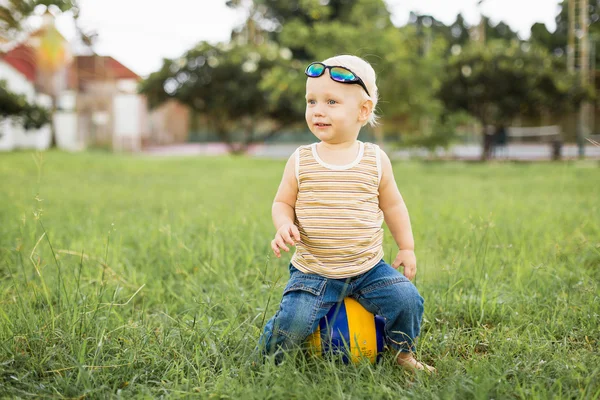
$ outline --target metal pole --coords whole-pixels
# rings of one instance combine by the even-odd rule
[[[590,64],[589,55],[589,49],[590,47],[588,31],[588,8],[589,0],[581,0],[580,16],[581,18],[581,28],[580,26],[581,34],[581,79],[582,85],[587,85],[589,82],[589,68]]]
[[[567,58],[568,72],[574,72],[575,66],[575,0],[568,0],[568,35]]]
[[[590,39],[590,58],[591,62],[590,69],[590,75],[589,82],[590,80],[590,85],[595,91],[596,83],[596,41],[593,35]],[[596,132],[596,124],[595,117],[597,101],[595,99],[590,105],[589,113],[588,114],[589,118],[588,123],[589,130],[588,131],[589,135],[594,135]]]
[[[581,37],[579,38],[581,46],[580,70],[581,78],[581,84],[584,89],[589,85],[589,48],[588,25],[588,0],[580,0],[580,25]],[[585,137],[588,133],[588,127],[587,125],[589,105],[587,101],[581,104],[579,113],[580,127],[578,131],[578,154],[580,158],[584,158],[585,154]]]

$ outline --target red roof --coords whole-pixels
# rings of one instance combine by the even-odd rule
[[[93,55],[89,56],[76,56],[68,72],[68,87],[77,90],[84,90],[86,84],[91,82],[106,81],[125,79],[133,79],[137,81],[142,80],[139,76],[116,60],[109,56],[104,56]]]
[[[37,74],[35,50],[25,44],[21,44],[4,54],[0,54],[0,58],[25,76],[29,81],[34,82]]]
[[[106,57],[109,59],[108,64],[109,68],[114,71],[115,75],[118,79],[135,79],[140,81],[141,77],[115,59],[111,57]]]
[[[74,88],[81,87],[80,82],[74,82],[75,77],[88,81],[93,80],[109,80],[132,79],[139,81],[141,77],[113,58],[109,56],[90,55],[92,56],[76,56],[73,61],[69,69],[69,87]],[[37,74],[36,57],[35,50],[26,43],[22,43],[4,54],[0,54],[0,59],[10,65],[25,76],[30,82],[35,82]]]
[[[140,76],[135,73],[115,59],[109,56],[103,56],[94,55],[90,56],[77,56],[75,61],[78,71],[83,71],[92,74],[100,79],[130,79],[141,80]]]

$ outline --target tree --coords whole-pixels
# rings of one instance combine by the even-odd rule
[[[529,41],[532,43],[545,48],[557,56],[562,56],[566,54],[567,34],[566,32],[562,33],[557,31],[553,33],[549,31],[544,23],[535,23],[531,28],[531,33]]]
[[[461,54],[450,59],[445,77],[438,94],[449,111],[464,110],[479,120],[484,130],[487,125],[507,124],[518,115],[539,115],[543,112],[563,112],[575,106],[589,95],[589,88],[581,88],[577,83],[576,77],[568,74],[564,60],[551,55],[543,48],[525,43],[514,42],[510,44],[500,41],[495,41],[483,46],[476,44],[466,47]],[[487,158],[490,150],[484,146],[483,157]]]
[[[263,141],[279,133],[281,128],[298,121],[303,115],[283,96],[277,101],[269,101],[269,91],[264,89],[263,76],[277,64],[290,64],[289,54],[270,42],[259,46],[233,43],[214,45],[203,42],[177,60],[164,60],[162,68],[143,81],[140,86],[140,92],[147,96],[150,107],[155,107],[170,99],[175,99],[208,118],[213,128],[234,154],[245,152],[250,144]],[[283,88],[292,77],[288,76],[282,78],[277,84]],[[236,135],[236,131],[242,131],[242,136]]]
[[[289,2],[270,0],[254,0],[250,5],[248,20],[232,34],[231,43],[213,46],[203,42],[177,60],[165,60],[162,69],[150,75],[140,86],[140,92],[148,97],[150,105],[154,107],[169,99],[175,99],[207,117],[213,129],[233,152],[243,152],[249,144],[265,140],[278,134],[284,126],[303,124],[305,82],[304,69],[309,61],[320,60],[336,54],[350,53],[365,57],[372,63],[378,75],[380,92],[384,100],[378,107],[389,121],[400,122],[412,129],[421,122],[422,117],[439,114],[443,108],[434,95],[443,66],[444,39],[433,39],[426,54],[419,54],[419,38],[414,27],[397,29],[391,22],[390,15],[383,0],[333,0],[328,2],[308,0]],[[230,6],[239,6],[240,1],[230,1]],[[242,135],[236,135],[235,131],[243,131]]]
[[[451,24],[447,26],[442,22],[429,15],[421,15],[411,12],[408,23],[408,25],[414,25],[420,35],[428,40],[435,37],[443,37],[446,41],[448,48],[448,54],[455,45],[459,48],[469,43],[470,39],[470,31],[472,28],[468,26],[462,15],[458,14],[455,21]],[[519,40],[518,34],[514,31],[505,23],[501,21],[494,26],[489,19],[484,17],[485,25],[485,34],[486,40],[496,40],[498,39],[508,41]]]
[[[457,42],[460,38],[459,30],[454,29],[458,36],[453,36],[451,28],[440,21],[429,15],[422,15],[411,12],[408,21],[408,26],[413,26],[416,30],[416,34],[419,39],[419,55],[426,55],[429,50],[433,39],[442,37],[446,40],[447,46],[447,51],[449,54],[451,46]],[[460,30],[460,32],[465,32],[468,40],[468,31],[465,27],[464,31]]]
[[[295,31],[297,27],[301,26],[309,30],[318,24],[335,22],[345,24],[370,23],[380,29],[384,25],[391,26],[390,14],[382,0],[252,0],[248,1],[238,0],[228,0],[226,4],[233,8],[246,7],[249,2],[249,16],[246,22],[236,31],[247,31],[246,27],[250,26],[263,32],[266,38],[282,45],[285,40],[281,37],[287,35],[290,30]],[[291,49],[294,59],[307,60],[313,58],[306,48],[305,43],[296,40],[292,46],[287,46]]]
[[[554,32],[549,32],[545,24],[537,23],[532,26],[530,41],[542,46],[557,55],[566,57],[567,51],[569,25],[568,6],[569,0],[563,0],[559,5],[560,11],[556,18],[556,28]],[[589,0],[588,11],[588,18],[589,24],[588,29],[590,38],[596,43],[600,43],[600,0]],[[596,51],[596,57],[595,64],[600,67],[600,51]],[[579,24],[579,20],[575,23]]]
[[[423,132],[424,118],[434,118],[441,113],[442,105],[435,97],[444,63],[444,54],[446,43],[443,37],[433,37],[425,41],[422,34],[414,25],[397,28],[391,23],[391,16],[383,0],[339,0],[326,2],[315,0],[298,1],[254,0],[263,7],[261,17],[256,20],[264,25],[265,18],[272,22],[274,40],[282,47],[291,49],[295,62],[277,65],[265,73],[263,84],[271,102],[280,102],[284,98],[286,103],[294,105],[297,114],[303,113],[305,84],[303,69],[311,61],[322,60],[337,54],[352,54],[363,57],[372,64],[377,74],[381,101],[377,108],[384,120],[391,123],[388,127],[389,134],[396,135],[400,132]],[[374,131],[380,140],[385,128],[381,127]],[[292,81],[290,74],[296,77]]]
[[[19,122],[26,130],[31,129],[38,129],[50,122],[50,115],[47,109],[34,104],[29,104],[24,95],[17,95],[7,89],[6,82],[4,81],[0,81],[0,119],[8,118],[12,118]]]
[[[492,25],[491,21],[487,18],[485,18],[486,25],[485,26],[485,31],[486,41],[501,40],[508,41],[512,41],[519,40],[519,37],[516,31],[513,31],[507,24],[502,21],[498,22],[496,25]]]

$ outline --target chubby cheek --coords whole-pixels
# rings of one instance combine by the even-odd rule
[[[339,108],[333,111],[329,116],[331,121],[336,125],[341,127],[347,125],[352,117],[353,116],[349,114],[347,109],[341,108]]]
[[[311,127],[312,123],[312,117],[313,113],[308,107],[305,112],[305,119],[308,126]]]

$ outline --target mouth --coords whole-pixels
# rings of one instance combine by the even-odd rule
[[[331,124],[319,123],[314,123],[313,125],[318,128],[325,128],[331,126]]]

